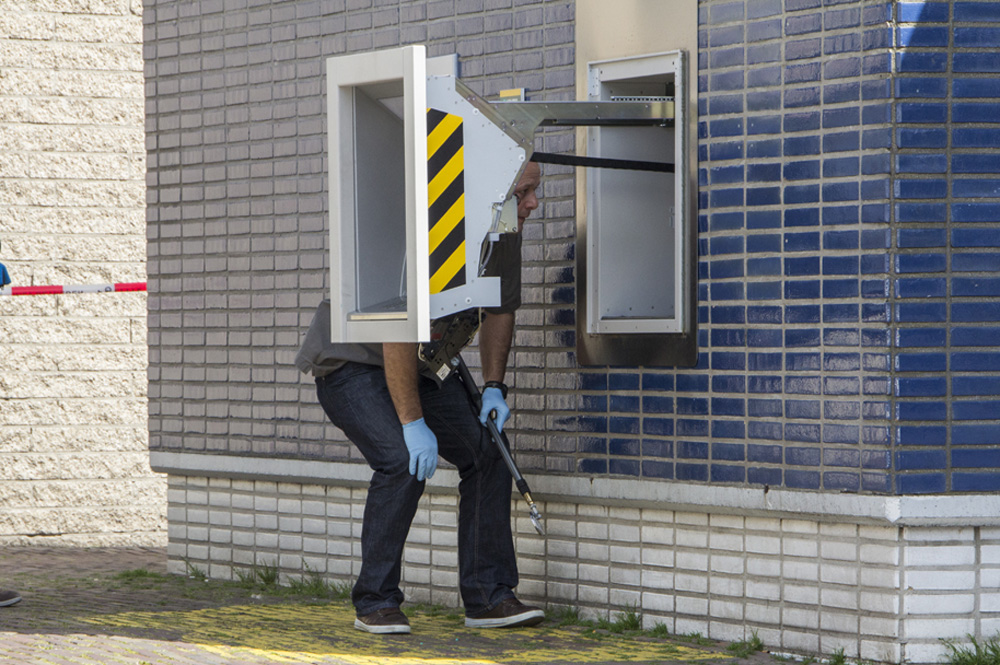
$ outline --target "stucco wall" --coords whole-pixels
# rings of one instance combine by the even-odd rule
[[[0,5],[0,261],[8,267],[15,286],[98,284],[145,281],[145,168],[141,2],[126,0],[10,0]],[[165,539],[165,479],[149,470],[147,446],[146,383],[146,298],[143,292],[0,297],[0,544],[69,544],[92,545],[161,544]]]

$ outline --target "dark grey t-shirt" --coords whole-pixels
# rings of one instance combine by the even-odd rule
[[[330,302],[327,298],[321,302],[315,313],[304,340],[295,358],[295,365],[304,373],[312,373],[316,378],[328,375],[348,362],[355,362],[380,366],[384,364],[381,343],[369,344],[332,344],[330,326],[331,319]],[[497,307],[483,309],[488,314],[502,314],[516,311],[521,306],[521,235],[517,233],[501,234],[500,239],[493,247],[484,271],[485,276],[499,276],[501,280],[501,304]],[[434,378],[433,373],[421,362],[418,370],[430,378]]]

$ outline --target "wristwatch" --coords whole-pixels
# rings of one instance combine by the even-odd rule
[[[484,389],[492,387],[500,389],[503,398],[506,400],[508,393],[508,386],[504,383],[500,381],[487,381],[484,385]]]

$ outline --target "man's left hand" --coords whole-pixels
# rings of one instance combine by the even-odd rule
[[[482,394],[482,405],[479,418],[480,422],[485,426],[492,410],[497,412],[495,420],[498,431],[502,431],[503,426],[509,417],[510,410],[506,403],[501,390],[496,387],[486,387]]]

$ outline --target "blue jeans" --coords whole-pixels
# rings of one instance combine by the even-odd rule
[[[332,422],[357,446],[374,472],[369,487],[362,528],[362,567],[351,597],[359,616],[403,603],[403,594],[399,587],[404,544],[424,486],[408,470],[409,456],[382,367],[349,362],[337,371],[316,380],[319,401]],[[482,427],[458,378],[453,375],[439,388],[434,381],[420,376],[419,389],[425,422],[437,437],[440,456],[456,466],[460,477],[458,535],[460,591],[467,615],[475,617],[491,610],[504,599],[513,595],[518,579],[510,522],[512,477],[486,430]]]

